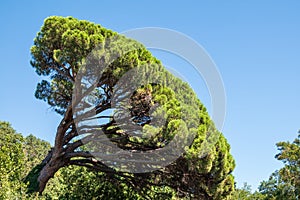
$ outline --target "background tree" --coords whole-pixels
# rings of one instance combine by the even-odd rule
[[[278,149],[281,152],[274,157],[281,161],[286,165],[284,167],[279,170],[279,175],[283,182],[288,186],[290,186],[291,192],[293,192],[296,198],[300,198],[300,130],[298,136],[292,143],[288,142],[280,142],[276,144]]]
[[[24,154],[22,149],[23,137],[14,130],[8,122],[0,122],[0,189],[1,187],[0,194],[0,199],[15,199],[23,192],[21,188],[25,188],[25,184],[22,183],[22,173],[24,168],[23,163],[24,165]]]
[[[47,154],[51,147],[50,143],[42,140],[38,138],[31,134],[24,138],[23,145],[23,151],[25,154],[25,172],[26,174],[30,172],[32,168],[33,168],[42,161]]]
[[[265,199],[270,200],[277,200],[281,199],[294,200],[300,198],[300,133],[297,138],[292,143],[288,142],[280,142],[276,144],[280,153],[275,156],[276,158],[284,163],[284,167],[278,170],[271,175],[268,181],[263,181],[259,187],[259,191],[266,196]]]
[[[233,200],[263,200],[265,198],[264,195],[258,192],[257,191],[253,193],[251,187],[251,186],[246,183],[245,182],[242,188],[236,188],[234,193],[232,197]]]
[[[28,173],[32,170],[33,166],[37,165],[42,161],[49,151],[50,145],[49,143],[39,139],[32,135],[25,137],[15,131],[8,122],[4,122],[0,121],[0,189],[0,199],[32,199],[36,198],[35,195],[31,195],[27,194],[27,181],[24,180]],[[53,184],[50,184],[50,187],[53,187]],[[60,187],[60,185],[56,185],[55,187]]]
[[[31,63],[38,75],[48,76],[47,80],[42,80],[37,86],[35,96],[39,99],[45,100],[56,112],[62,115],[62,119],[57,129],[54,146],[40,165],[32,171],[31,176],[37,178],[30,180],[32,186],[37,185],[36,189],[41,193],[49,180],[59,170],[63,167],[71,165],[83,166],[98,171],[108,182],[117,184],[122,188],[128,188],[128,193],[134,194],[133,190],[138,192],[146,198],[160,193],[169,194],[161,188],[169,188],[179,197],[186,197],[202,199],[229,199],[234,189],[232,172],[235,164],[230,152],[230,147],[225,139],[214,126],[205,109],[190,87],[167,71],[151,54],[144,46],[135,41],[124,37],[93,23],[72,18],[54,17],[48,17],[34,41],[34,45],[31,49],[32,57]],[[150,173],[132,173],[124,172],[118,168],[109,167],[91,153],[92,148],[87,141],[93,141],[93,137],[97,137],[100,129],[112,143],[127,151],[159,151],[177,137],[188,138],[193,134],[195,135],[192,144],[185,147],[186,152],[168,166]],[[130,115],[124,114],[118,103],[114,105],[113,96],[121,102],[128,93],[126,84],[118,84],[127,73],[134,69],[140,69],[145,65],[147,66],[137,79],[146,80],[149,76],[156,77],[162,77],[165,84],[144,84],[132,94],[128,95],[130,100],[126,106],[130,111]],[[102,119],[103,124],[96,126],[85,125],[78,127],[78,121],[87,121],[92,119]],[[153,116],[163,116],[167,120],[158,128],[152,127]],[[143,136],[137,136],[131,126],[138,127],[143,132]],[[209,145],[210,136],[217,136],[215,145]],[[87,93],[93,93],[94,97],[82,102]],[[151,108],[158,104],[162,107],[151,114]],[[108,110],[115,110],[113,115],[107,115]],[[102,75],[99,80],[94,76],[101,73]],[[88,110],[84,109],[87,104],[93,109]],[[83,70],[87,76],[82,75]]]

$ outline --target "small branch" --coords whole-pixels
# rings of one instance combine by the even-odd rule
[[[88,120],[101,119],[110,118],[111,119],[114,117],[112,116],[96,116],[98,117],[86,118],[82,120]]]
[[[77,151],[79,152],[75,152],[67,153],[65,157],[68,159],[71,158],[78,157],[91,158],[95,157],[93,155],[86,151]]]

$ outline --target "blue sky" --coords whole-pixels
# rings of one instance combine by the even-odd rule
[[[142,27],[162,27],[176,30],[189,36],[201,44],[210,55],[218,67],[223,79],[227,97],[227,114],[223,132],[232,147],[232,152],[237,164],[234,174],[239,187],[246,181],[255,189],[260,182],[281,166],[280,162],[275,160],[274,156],[277,152],[275,143],[279,141],[293,140],[297,135],[297,131],[300,127],[300,76],[300,26],[299,1],[244,1],[191,1],[187,3],[172,1],[153,1],[149,2],[133,1],[121,3],[114,1],[60,1],[52,0],[43,2],[33,1],[1,1],[0,6],[1,29],[0,36],[1,45],[0,50],[1,61],[0,72],[0,120],[10,121],[17,131],[27,135],[31,133],[39,137],[52,142],[60,117],[49,109],[47,103],[34,99],[34,93],[37,82],[42,79],[37,76],[29,64],[30,56],[29,50],[37,33],[45,18],[52,15],[69,16],[92,21],[110,29],[120,32],[130,29]],[[185,65],[171,56],[158,53],[163,62],[169,65]],[[207,91],[198,94],[201,100],[210,108]]]

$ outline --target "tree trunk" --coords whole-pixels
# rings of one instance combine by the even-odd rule
[[[63,149],[64,141],[64,137],[66,133],[66,132],[72,123],[70,122],[73,122],[72,113],[72,105],[70,104],[67,109],[64,116],[59,125],[57,129],[57,131],[55,139],[55,144],[54,146],[46,157],[41,163],[45,165],[44,166],[40,172],[37,180],[39,185],[38,192],[41,194],[44,190],[49,179],[53,177],[56,172],[67,163],[67,161],[64,157],[65,153]]]
[[[46,186],[46,185],[50,178],[53,178],[55,173],[62,167],[63,167],[65,163],[62,158],[58,158],[52,157],[48,163],[44,166],[40,172],[39,176],[38,177],[38,181],[37,179],[39,186],[38,191],[41,195],[44,190]]]

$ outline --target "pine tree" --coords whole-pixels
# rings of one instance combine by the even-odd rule
[[[65,18],[54,16],[46,19],[37,36],[31,49],[32,58],[31,63],[38,75],[47,77],[37,85],[35,97],[45,101],[58,113],[62,115],[62,120],[58,126],[55,138],[55,145],[40,165],[40,169],[37,173],[38,191],[43,192],[48,181],[61,168],[70,165],[82,166],[105,174],[108,180],[123,184],[147,198],[151,198],[150,190],[158,193],[168,193],[162,188],[168,188],[178,197],[186,197],[200,199],[229,199],[234,189],[234,180],[231,174],[235,166],[234,161],[230,153],[230,147],[223,135],[216,129],[206,110],[189,85],[167,71],[159,61],[141,44],[91,22],[80,20],[70,17]],[[128,163],[129,157],[137,152],[142,152],[147,163],[136,162]],[[113,144],[124,152],[125,156],[109,156],[115,152],[111,148]],[[97,156],[96,150],[100,148],[101,153],[106,152],[105,158]],[[163,158],[159,162],[152,156],[157,154]],[[96,119],[100,124],[89,124]]]

